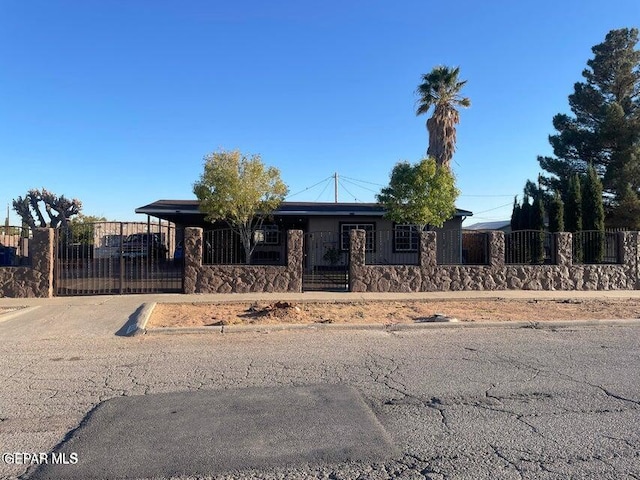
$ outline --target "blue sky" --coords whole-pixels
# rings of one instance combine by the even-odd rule
[[[640,26],[639,0],[471,1],[286,1],[36,0],[0,0],[0,205],[4,213],[8,202],[32,188],[43,188],[82,200],[85,214],[104,216],[111,220],[146,220],[133,210],[157,199],[193,199],[192,186],[201,174],[204,154],[223,148],[261,154],[264,163],[278,167],[292,194],[290,201],[333,201],[333,184],[329,182],[307,189],[337,172],[342,178],[339,201],[372,201],[398,160],[418,161],[427,151],[426,117],[415,117],[415,89],[422,75],[438,65],[460,66],[472,107],[462,111],[453,168],[462,194],[456,205],[476,213],[467,223],[509,218],[514,194],[521,194],[526,178],[536,179],[539,169],[536,156],[552,154],[548,142],[553,114],[569,111],[567,99],[592,53],[590,47],[603,41],[609,29]],[[11,224],[20,223],[12,210]]]

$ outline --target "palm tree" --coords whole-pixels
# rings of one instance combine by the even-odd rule
[[[450,163],[455,150],[456,136],[456,126],[459,122],[459,113],[456,107],[469,107],[471,103],[469,98],[460,96],[460,92],[466,81],[460,81],[458,77],[460,67],[452,68],[444,66],[437,66],[430,73],[422,75],[423,82],[418,87],[416,92],[419,96],[416,115],[426,114],[434,106],[434,113],[427,121],[426,125],[429,133],[429,144],[427,155],[435,158],[438,164],[450,168]]]

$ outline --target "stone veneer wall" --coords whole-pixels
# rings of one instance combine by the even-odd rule
[[[21,298],[36,297],[47,298],[53,296],[54,237],[54,229],[46,228],[40,228],[34,230],[29,249],[30,254],[31,266],[13,267],[0,267],[0,297],[10,297]]]
[[[639,232],[619,232],[621,263],[613,265],[572,265],[571,233],[558,233],[556,239],[556,265],[509,265],[504,262],[505,245],[504,232],[489,232],[489,265],[436,265],[436,232],[421,232],[419,251],[419,265],[365,265],[365,231],[354,229],[351,233],[350,262],[350,290],[354,292],[407,292],[520,289],[525,290],[595,290],[638,289]]]
[[[184,278],[184,293],[226,293],[271,292],[302,292],[303,247],[303,233],[299,230],[288,230],[287,235],[287,265],[282,266],[264,265],[203,265],[203,232],[201,228],[187,227],[185,231],[184,238],[185,265]]]

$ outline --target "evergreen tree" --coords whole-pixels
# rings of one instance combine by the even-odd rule
[[[593,166],[589,166],[587,173],[583,178],[582,187],[583,227],[586,236],[584,239],[584,255],[586,263],[600,263],[604,260],[605,243],[604,220],[604,210],[602,196],[602,184]]]
[[[516,196],[514,198],[514,202],[511,219],[511,231],[517,231],[521,229],[521,208]]]
[[[533,203],[531,210],[531,223],[530,228],[539,231],[532,235],[531,241],[532,261],[534,263],[543,263],[545,258],[544,241],[545,235],[544,231],[545,227],[545,215],[542,191],[538,191]]]
[[[564,203],[558,191],[556,191],[549,201],[549,231],[554,233],[558,232],[562,232],[565,230],[564,219]]]
[[[564,218],[566,230],[570,232],[577,232],[582,230],[582,205],[581,184],[579,174],[574,174],[569,178],[567,194],[564,203]]]
[[[532,216],[532,207],[529,201],[529,195],[524,195],[523,201],[520,210],[520,230],[528,230],[532,228],[532,224],[531,220]]]
[[[592,47],[594,57],[587,62],[587,67],[583,72],[584,81],[575,84],[574,93],[569,96],[569,103],[573,116],[559,114],[554,117],[553,124],[558,133],[549,137],[555,157],[538,157],[542,169],[551,174],[541,180],[549,189],[561,191],[565,200],[569,198],[570,180],[574,173],[585,174],[590,163],[602,179],[612,222],[623,212],[617,208],[623,202],[634,204],[640,190],[640,52],[634,48],[638,42],[638,29],[623,29],[609,31],[603,43]],[[574,222],[567,216],[567,225]],[[571,226],[572,231],[579,230]]]

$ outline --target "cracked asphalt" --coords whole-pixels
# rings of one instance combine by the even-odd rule
[[[329,465],[293,465],[200,478],[329,479],[640,479],[640,329],[636,326],[579,326],[563,328],[455,328],[401,331],[283,331],[263,333],[120,337],[113,334],[124,324],[135,300],[118,310],[108,302],[92,306],[52,306],[45,312],[0,322],[0,449],[4,452],[48,452],[100,402],[117,396],[216,389],[344,383],[358,389],[402,453],[399,457],[381,464],[348,463]],[[82,309],[85,323],[96,322],[84,331],[64,332],[65,318],[73,325],[72,308]],[[26,467],[0,462],[0,478],[18,478]]]

